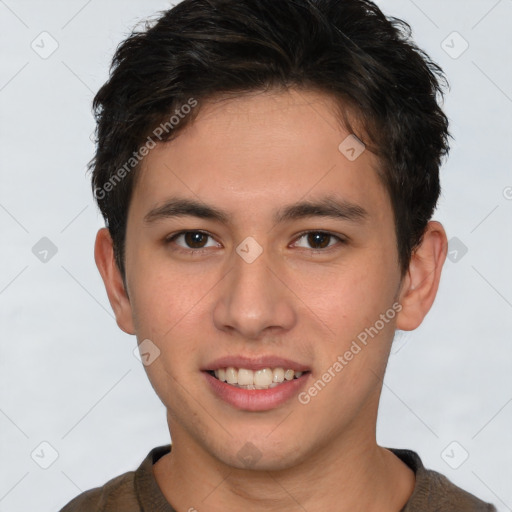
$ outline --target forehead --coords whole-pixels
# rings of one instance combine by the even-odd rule
[[[346,200],[355,203],[373,202],[378,207],[385,192],[376,173],[378,161],[340,122],[335,101],[327,95],[310,91],[289,90],[284,92],[271,92],[248,94],[234,98],[224,98],[204,103],[195,120],[169,142],[158,144],[143,161],[133,199],[144,204],[147,210],[164,201],[170,195],[183,195],[212,204],[230,205],[239,209],[254,210],[254,202],[261,206],[289,203],[290,199],[338,193]]]

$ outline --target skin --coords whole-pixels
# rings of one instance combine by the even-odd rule
[[[351,162],[337,148],[349,134],[336,119],[332,99],[318,92],[290,90],[286,92],[268,92],[203,104],[196,120],[170,142],[156,146],[145,159],[129,210],[126,237],[126,262],[127,294],[113,256],[112,242],[107,229],[99,229],[94,255],[120,328],[141,340],[150,339],[162,352],[146,369],[150,382],[166,407],[173,448],[154,465],[154,474],[165,497],[177,510],[321,511],[325,510],[399,512],[414,489],[414,473],[392,453],[376,444],[377,409],[386,365],[395,329],[412,330],[419,326],[435,300],[448,241],[441,223],[431,221],[403,279],[400,274],[391,202],[375,171],[379,162],[369,150]],[[305,406],[294,397],[273,410],[261,412],[238,410],[218,398],[208,387],[200,368],[220,356],[272,354],[307,364],[311,370],[307,387],[322,376],[365,328],[370,327],[397,302],[403,309]],[[332,194],[363,207],[369,214],[363,223],[317,216],[273,225],[271,216],[277,208],[302,200],[313,200]],[[145,214],[172,196],[195,199],[227,211],[233,216],[229,224],[192,217],[165,218],[147,224]],[[263,248],[263,253],[249,265],[234,250],[249,235]],[[166,244],[165,237],[184,231],[201,230],[211,234],[194,247],[183,237]],[[261,454],[255,465],[248,469],[236,455],[250,441]],[[333,237],[316,243],[301,232],[321,230],[348,240],[343,244]]]

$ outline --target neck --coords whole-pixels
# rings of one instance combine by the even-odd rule
[[[355,439],[353,434],[348,434],[328,443],[324,448],[317,448],[300,462],[292,467],[276,471],[238,469],[227,465],[213,457],[190,439],[187,434],[179,429],[173,429],[173,445],[171,453],[161,458],[154,467],[155,477],[166,499],[178,510],[207,510],[214,512],[247,509],[256,512],[304,511],[315,512],[334,509],[340,512],[357,511],[374,512],[399,512],[413,492],[415,480],[414,473],[390,451],[378,446],[373,436]]]

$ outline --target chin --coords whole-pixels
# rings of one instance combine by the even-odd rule
[[[266,433],[260,436],[244,437],[232,440],[229,451],[223,449],[221,453],[217,454],[217,458],[224,464],[231,467],[242,470],[269,471],[279,471],[291,468],[301,463],[306,456],[299,448],[296,442],[286,443],[281,439],[277,445],[275,440],[270,441]],[[287,439],[298,439],[298,437],[289,435]]]

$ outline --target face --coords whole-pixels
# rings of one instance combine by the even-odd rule
[[[219,462],[242,469],[251,461],[263,469],[285,469],[338,446],[374,439],[378,397],[394,330],[401,282],[391,201],[376,174],[378,160],[367,150],[357,157],[338,148],[350,134],[339,125],[332,100],[320,93],[291,91],[258,94],[202,105],[198,118],[173,141],[155,147],[146,158],[129,209],[126,238],[126,270],[130,319],[117,318],[122,328],[149,342],[151,363],[146,368],[150,381],[167,409],[173,443],[192,446]],[[234,382],[248,383],[249,389],[237,387]]]

